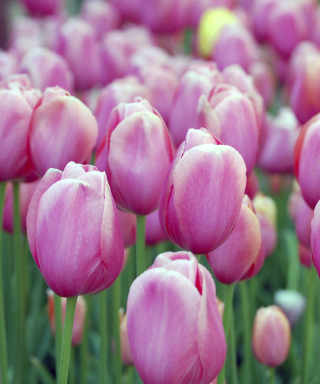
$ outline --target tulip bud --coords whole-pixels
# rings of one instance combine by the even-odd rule
[[[35,191],[39,184],[40,180],[28,183],[20,183],[19,194],[20,221],[21,225],[21,229],[23,233],[26,233],[26,220],[28,208],[32,197]],[[8,232],[13,234],[13,186],[11,182],[8,182],[6,186],[3,215],[3,229]]]
[[[86,302],[83,296],[78,296],[76,304],[74,319],[72,331],[72,339],[71,344],[74,346],[81,344],[85,320],[86,312]],[[48,311],[51,330],[54,336],[55,334],[55,321],[54,298],[54,291],[47,289],[48,307]],[[63,324],[65,319],[67,298],[61,297],[62,314],[62,318]]]
[[[279,306],[287,317],[289,321],[292,328],[298,323],[302,316],[305,310],[306,304],[306,298],[300,293],[296,291],[288,290],[276,290],[274,297],[275,304]]]
[[[243,200],[239,215],[235,225],[228,239],[218,248],[214,251],[207,254],[208,261],[215,275],[219,281],[225,284],[232,284],[241,280],[258,258],[262,243],[259,221],[255,214],[253,206],[248,196],[245,196]]]
[[[120,331],[121,349],[121,353],[122,363],[125,365],[134,365],[133,360],[130,348],[128,336],[127,325],[127,315],[125,314],[123,309],[122,308],[119,310],[120,326]]]
[[[258,218],[260,223],[260,227],[262,239],[265,250],[265,255],[268,256],[273,252],[275,248],[277,243],[276,220],[277,212],[277,208],[275,203],[271,197],[263,195],[262,193],[258,193],[253,200],[253,204]]]
[[[185,141],[179,148],[169,170],[161,195],[159,211],[160,222],[163,230],[170,240],[185,250],[189,250],[196,254],[207,254],[220,246],[228,237],[234,226],[240,211],[246,182],[244,161],[237,151],[230,147],[224,145],[205,129],[196,130],[190,129],[187,134]]]
[[[282,364],[286,359],[289,352],[291,337],[291,333],[290,324],[287,318],[280,308],[276,306],[271,306],[259,309],[256,314],[253,327],[252,346],[254,354],[259,362],[270,367],[274,367]]]
[[[320,113],[311,119],[301,130],[295,145],[294,151],[295,163],[295,175],[300,186],[303,197],[312,210],[320,199],[320,170],[319,157],[320,135]]]
[[[311,267],[313,264],[312,257],[312,253],[309,247],[304,246],[303,244],[299,244],[299,250],[298,248],[299,254],[299,260],[302,265],[307,268],[311,268]]]
[[[70,96],[68,92],[58,87],[47,88],[34,111],[30,125],[30,135],[29,140],[32,163],[36,171],[39,175],[44,175],[49,168],[56,168],[62,170],[70,160],[84,163],[90,161],[91,155],[97,136],[98,130],[96,121],[90,110],[81,102],[77,98]]]
[[[134,363],[143,382],[158,384],[166,382],[173,384],[184,383],[209,383],[217,377],[223,366],[226,354],[226,343],[221,319],[215,299],[216,295],[214,282],[209,272],[198,262],[193,254],[185,252],[168,252],[158,255],[152,267],[138,277],[131,286],[128,298],[127,311],[127,321],[129,341]]]
[[[135,98],[133,103],[126,104],[122,103],[112,110],[107,129],[106,141],[97,154],[96,163],[99,169],[106,171],[110,186],[118,208],[130,212],[141,215],[149,214],[158,208],[161,191],[166,175],[173,157],[169,133],[161,117],[151,106],[148,101],[141,98]]]
[[[42,179],[31,200],[28,211],[27,220],[27,232],[31,252],[37,265],[50,288],[61,297],[69,297],[99,292],[110,286],[120,273],[123,263],[124,252],[122,235],[116,209],[105,174],[97,171],[96,167],[87,165],[81,165],[70,162],[63,171],[50,168]]]

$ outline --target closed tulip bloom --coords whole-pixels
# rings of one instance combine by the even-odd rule
[[[313,264],[312,258],[313,260],[312,253],[312,252],[309,247],[304,246],[303,244],[299,244],[298,253],[299,251],[299,260],[301,265],[307,268],[311,268]]]
[[[146,384],[161,384],[167,382],[173,384],[209,384],[217,377],[225,361],[226,351],[225,335],[215,299],[216,295],[214,282],[209,272],[198,262],[193,254],[185,252],[168,252],[158,256],[153,265],[133,282],[129,292],[127,310],[127,321],[129,341],[134,363],[142,380]]]
[[[163,231],[160,224],[159,217],[159,213],[160,212],[156,211],[148,215],[147,214],[146,223],[146,227],[145,240],[147,245],[152,246],[153,246],[161,242],[168,240],[168,239],[166,235]]]
[[[42,179],[32,198],[28,211],[27,220],[27,231],[30,249],[36,263],[49,287],[61,297],[70,297],[80,295],[96,293],[105,289],[111,285],[120,273],[123,263],[124,252],[122,235],[115,205],[104,173],[97,171],[96,167],[88,165],[81,165],[70,162],[65,168],[63,172],[55,169],[49,169]]]
[[[73,92],[74,82],[73,75],[69,68],[68,63],[59,55],[45,48],[39,47],[28,52],[24,57],[20,65],[20,71],[28,74],[32,82],[33,87],[41,89],[42,92],[48,87],[59,86],[70,92]]]
[[[61,10],[64,0],[22,0],[22,2],[31,14],[35,15],[36,16],[47,16],[55,14],[59,11]]]
[[[97,141],[95,147],[98,150],[107,132],[107,128],[108,122],[112,109],[121,103],[128,103],[138,96],[150,100],[150,94],[145,85],[141,84],[137,77],[133,76],[128,76],[124,78],[115,80],[103,88],[100,92],[95,113],[95,116],[97,120],[99,132]]]
[[[220,139],[225,144],[229,145],[237,150],[242,156],[245,162],[248,176],[253,169],[256,162],[258,151],[260,131],[260,127],[257,115],[253,104],[248,96],[242,93],[235,87],[224,84],[217,84],[212,90],[207,100],[203,95],[199,100],[198,107],[198,112],[199,124],[211,132]]]
[[[320,168],[319,159],[320,133],[320,114],[318,114],[305,124],[301,130],[294,149],[295,163],[295,174],[301,189],[302,195],[308,205],[313,209],[320,199]]]
[[[107,130],[106,143],[102,145],[96,159],[96,163],[99,169],[106,170],[107,175],[114,198],[119,209],[141,215],[146,215],[157,209],[163,184],[173,157],[171,143],[168,130],[158,112],[152,108],[148,101],[141,98],[135,98],[133,103],[120,103],[111,113]]]
[[[276,306],[270,306],[268,307],[259,309],[256,314],[253,327],[252,344],[253,351],[255,356],[259,362],[270,367],[275,367],[282,364],[286,359],[288,355],[291,341],[291,331],[290,324],[287,318],[280,308]]]
[[[275,304],[279,306],[285,314],[289,321],[292,328],[298,323],[304,313],[306,305],[306,298],[300,293],[296,291],[290,290],[276,290],[274,297]]]
[[[21,225],[21,229],[23,233],[26,233],[26,220],[28,208],[32,197],[35,191],[39,184],[40,180],[36,180],[36,181],[28,183],[20,183],[19,194],[20,221]],[[8,182],[6,186],[5,197],[3,211],[3,229],[9,233],[13,233],[13,186],[11,182]]]
[[[258,257],[262,243],[259,221],[255,214],[253,206],[248,196],[245,196],[243,200],[240,212],[236,223],[228,239],[217,249],[207,254],[207,259],[215,275],[219,281],[225,284],[232,284],[238,281],[241,281],[246,272],[250,269]]]
[[[85,320],[86,312],[87,308],[86,307],[86,302],[83,296],[78,296],[76,304],[74,319],[72,331],[72,339],[71,344],[74,346],[80,345],[82,341],[82,338]],[[47,291],[48,305],[48,311],[51,330],[54,336],[55,334],[55,320],[54,299],[54,295],[53,291],[48,289]],[[62,317],[64,323],[66,311],[66,307],[67,299],[61,297]]]
[[[300,125],[291,109],[283,106],[279,111],[277,116],[267,115],[265,124],[258,162],[258,165],[263,169],[269,172],[276,173],[294,173],[294,147],[300,131]]]
[[[32,163],[37,173],[41,176],[45,174],[48,169],[53,167],[62,170],[70,160],[83,163],[89,162],[94,145],[96,141],[98,130],[96,121],[90,110],[80,101],[77,98],[70,96],[68,92],[58,87],[47,88],[34,111],[30,125],[30,134],[29,141]]]
[[[246,168],[243,160],[239,153],[231,147],[224,145],[205,129],[194,130],[190,129],[187,134],[185,141],[178,149],[167,176],[163,189],[160,202],[159,213],[160,222],[164,232],[173,243],[196,254],[207,254],[220,246],[230,234],[234,226],[240,211],[246,182]]]

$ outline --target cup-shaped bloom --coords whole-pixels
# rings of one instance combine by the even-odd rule
[[[47,16],[55,14],[62,8],[62,3],[63,5],[64,0],[24,0],[20,1],[22,2],[31,14],[38,16]]]
[[[306,298],[300,293],[296,291],[290,290],[276,290],[274,297],[275,304],[279,306],[285,314],[289,321],[292,328],[298,323],[304,313],[306,305]]]
[[[198,384],[209,384],[217,377],[224,363],[226,352],[225,337],[216,301],[215,284],[209,272],[198,262],[193,254],[185,252],[169,252],[158,255],[152,267],[138,277],[131,286],[128,298],[127,311],[127,321],[129,341],[134,363],[142,380],[146,384],[161,384],[167,382],[173,384],[189,383]]]
[[[149,214],[158,208],[161,190],[173,156],[169,133],[164,122],[156,110],[152,108],[148,101],[138,97],[131,103],[126,104],[122,103],[112,110],[108,125],[105,143],[100,149],[97,155],[96,164],[100,170],[106,170],[107,175],[114,198],[119,209],[142,215]]]
[[[240,211],[246,183],[246,167],[240,154],[232,148],[224,145],[209,132],[204,129],[195,130],[189,129],[186,138],[179,148],[169,170],[162,192],[159,210],[160,223],[164,232],[171,241],[179,246],[196,254],[207,254],[220,246],[230,234],[234,226]]]
[[[112,109],[120,103],[128,103],[138,96],[150,100],[149,92],[145,86],[134,76],[128,76],[124,78],[115,80],[103,88],[100,92],[95,113],[99,129],[97,141],[95,147],[98,150],[107,132],[107,128],[108,122]]]
[[[253,351],[255,356],[259,362],[270,367],[274,367],[282,364],[286,359],[289,352],[291,337],[291,330],[289,321],[286,316],[278,306],[270,306],[268,307],[259,309],[256,314],[253,327],[252,344]]]
[[[123,309],[122,308],[119,310],[120,330],[121,354],[122,363],[125,365],[133,365],[133,360],[131,352],[130,347],[128,336],[127,325],[127,315],[125,314]]]
[[[97,123],[91,111],[80,101],[77,98],[70,96],[68,92],[58,87],[46,89],[33,112],[30,128],[29,141],[32,164],[39,175],[44,175],[49,168],[56,168],[62,170],[70,160],[80,163],[85,163],[90,161],[91,154],[97,137],[98,131]]]
[[[181,78],[176,91],[168,124],[173,141],[177,148],[182,142],[183,142],[189,128],[199,128],[197,120],[197,109],[198,101],[201,95],[208,97],[213,86],[223,81],[223,79],[215,64],[210,63],[210,65],[206,64],[193,65],[193,69],[188,70]]]
[[[26,220],[28,208],[32,197],[35,191],[39,184],[40,180],[36,180],[36,181],[28,183],[20,183],[19,192],[19,197],[20,219],[22,232],[26,234]],[[8,182],[6,186],[3,215],[3,229],[8,232],[13,234],[13,186],[11,182]]]
[[[32,82],[33,87],[41,89],[42,92],[48,87],[60,86],[70,92],[73,92],[73,75],[69,68],[68,64],[64,58],[48,49],[40,47],[37,47],[27,53],[20,64],[20,71],[28,74]]]
[[[27,220],[27,232],[31,252],[37,265],[50,288],[60,296],[65,297],[94,293],[105,289],[112,284],[119,274],[123,264],[124,251],[121,230],[116,209],[105,174],[97,171],[96,167],[87,165],[81,165],[70,162],[65,168],[63,172],[55,169],[49,169],[42,179],[31,200],[28,211]]]
[[[166,235],[163,231],[160,224],[159,217],[159,213],[160,212],[156,211],[148,215],[147,214],[146,223],[145,240],[147,245],[152,246],[153,246],[161,242],[168,240],[167,236]]]
[[[311,268],[312,264],[313,266],[313,260],[312,262],[313,257],[312,256],[312,252],[310,248],[302,244],[299,244],[298,253],[299,251],[299,260],[302,266],[306,267],[307,268]]]
[[[86,312],[87,308],[86,307],[86,302],[83,296],[78,296],[76,304],[74,319],[72,331],[72,339],[71,344],[74,346],[81,344],[85,320]],[[55,334],[55,318],[54,299],[54,295],[53,291],[48,289],[47,291],[48,305],[48,311],[51,330],[54,336]],[[62,297],[61,298],[61,305],[63,324],[65,319],[67,299]]]
[[[265,251],[265,255],[268,256],[273,252],[277,244],[277,234],[276,227],[277,213],[277,209],[276,205],[274,201],[271,197],[263,195],[262,193],[258,193],[253,200],[253,204],[258,218],[260,223],[260,227],[262,239],[264,245]]]
[[[294,114],[290,108],[283,107],[279,111],[278,115],[274,117],[266,116],[266,120],[264,128],[262,141],[258,161],[258,165],[263,169],[269,172],[280,173],[294,173],[294,147],[300,131],[299,123]]]
[[[259,221],[255,214],[253,206],[248,196],[245,196],[243,200],[239,215],[236,223],[228,239],[218,248],[207,255],[208,261],[215,275],[219,281],[225,284],[232,284],[243,279],[243,277],[255,263],[259,256],[259,253],[262,246],[262,241]]]
[[[307,204],[313,209],[320,199],[320,168],[319,157],[320,135],[320,113],[307,122],[301,130],[294,149],[295,165],[295,174],[301,189],[301,192]]]
[[[208,98],[201,96],[198,103],[198,108],[197,112],[199,120],[199,125],[207,129],[220,139],[225,144],[229,145],[237,150],[242,156],[245,162],[247,169],[247,175],[249,175],[255,166],[258,152],[260,131],[260,127],[256,111],[252,102],[249,97],[241,92],[235,87],[225,84],[219,84],[212,89]]]

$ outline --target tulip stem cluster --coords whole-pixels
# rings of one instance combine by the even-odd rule
[[[100,301],[100,383],[105,384],[107,381],[106,363],[108,360],[108,350],[107,341],[108,343],[107,334],[107,327],[108,329],[107,322],[107,290],[104,290],[99,293]]]
[[[7,369],[8,365],[7,350],[7,344],[5,328],[4,304],[3,297],[3,287],[2,289],[3,282],[1,278],[0,279],[0,341],[1,339],[0,348],[0,355],[1,377],[1,383],[8,384],[8,374]],[[5,192],[5,183],[0,183],[0,219],[2,223],[3,211],[3,207]],[[3,276],[2,271],[2,230],[0,230],[0,277],[2,277]]]
[[[54,303],[55,323],[55,334],[56,354],[56,375],[58,375],[59,369],[60,356],[62,341],[62,317],[61,298],[56,294],[54,294]]]
[[[225,304],[223,318],[223,325],[225,333],[226,340],[228,340],[229,332],[231,324],[232,316],[232,305],[235,286],[235,284],[225,285]],[[225,363],[218,377],[218,379],[217,384],[224,384],[225,374]]]
[[[146,216],[143,216],[137,215],[137,229],[136,250],[136,273],[138,277],[141,273],[142,273],[147,269],[146,260],[145,238],[146,218]]]
[[[60,358],[59,375],[58,384],[67,384],[68,378],[70,355],[71,344],[73,324],[76,305],[77,300],[77,296],[67,298],[66,312],[63,332],[61,353]]]

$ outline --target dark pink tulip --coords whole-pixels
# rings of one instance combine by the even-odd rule
[[[95,116],[97,120],[99,132],[98,133],[98,138],[95,147],[98,150],[107,132],[107,126],[112,109],[121,103],[128,103],[138,96],[150,100],[150,94],[145,85],[141,84],[137,77],[133,76],[128,76],[124,78],[115,80],[103,88],[100,93],[99,96],[95,113]]]
[[[21,1],[25,6],[30,13],[37,16],[46,16],[58,13],[61,10],[64,0],[21,0]]]
[[[80,345],[82,341],[83,329],[84,329],[85,317],[87,308],[86,307],[86,302],[83,296],[79,296],[77,299],[76,305],[73,325],[72,332],[72,339],[71,344],[74,346]],[[54,292],[48,289],[47,291],[48,305],[48,311],[51,330],[54,336],[55,334],[55,321],[54,298]],[[61,301],[63,322],[64,323],[65,318],[67,299],[61,297]]]
[[[140,13],[140,0],[135,0],[137,1],[133,2],[130,0],[112,0],[111,3],[117,8],[121,15],[123,20],[125,21],[129,21],[133,22],[140,23],[139,17]]]
[[[10,53],[3,51],[0,50],[0,81],[1,81],[8,76],[12,74],[17,72],[18,67],[17,66],[17,60],[16,56]]]
[[[295,174],[301,189],[303,197],[308,205],[309,205],[313,210],[320,198],[320,168],[319,157],[320,135],[320,114],[318,114],[309,121],[301,130],[294,149],[295,163]]]
[[[134,365],[133,360],[130,348],[128,336],[127,325],[127,316],[121,308],[119,312],[120,322],[120,331],[121,349],[121,353],[122,363],[125,365]]]
[[[161,197],[159,211],[160,222],[164,232],[172,242],[184,249],[191,251],[196,254],[207,254],[220,246],[230,234],[234,226],[240,211],[246,182],[246,168],[243,160],[239,153],[231,147],[224,145],[209,132],[204,129],[195,130],[189,129],[185,141],[180,146],[172,163],[164,185]]]
[[[201,95],[208,97],[213,86],[223,81],[223,79],[215,64],[211,63],[209,64],[193,63],[192,68],[187,71],[181,78],[177,88],[173,103],[169,120],[169,128],[174,143],[177,147],[182,143],[189,128],[201,128],[198,126],[197,113],[197,109],[198,101]]]
[[[264,103],[267,108],[271,106],[274,101],[275,97],[276,87],[276,77],[274,72],[270,66],[264,62],[258,61],[250,65],[249,72],[253,78],[254,83],[255,87],[262,97],[263,97]]]
[[[166,236],[161,227],[159,219],[159,213],[160,212],[156,211],[148,215],[147,214],[146,223],[146,231],[145,236],[146,240],[146,244],[150,246],[153,246],[163,241],[164,241],[168,240],[167,236]]]
[[[221,319],[215,299],[216,295],[215,284],[209,272],[198,262],[193,254],[185,252],[166,252],[157,257],[152,267],[137,278],[131,286],[128,298],[127,313],[127,321],[129,341],[134,363],[142,380],[146,384],[162,384],[166,382],[173,384],[209,384],[217,377],[224,363],[226,354],[226,343]]]
[[[81,11],[81,17],[94,28],[96,35],[97,39],[100,39],[103,35],[103,34],[119,27],[121,22],[121,17],[119,11],[110,3],[100,0],[88,0],[83,3]]]
[[[286,359],[289,353],[291,338],[291,331],[290,324],[286,316],[278,306],[270,306],[268,307],[259,309],[256,314],[253,327],[252,344],[253,351],[255,356],[259,362],[270,367],[274,367],[282,364]]]
[[[119,274],[123,265],[124,251],[121,230],[116,209],[105,174],[97,171],[96,167],[88,165],[81,165],[70,162],[63,171],[50,168],[41,181],[33,196],[28,210],[27,221],[27,232],[31,252],[37,265],[50,288],[60,296],[65,297],[95,293],[105,289],[113,283]]]
[[[247,73],[252,63],[258,60],[259,53],[258,46],[250,32],[244,27],[238,24],[226,25],[221,32],[218,37],[210,57],[217,63],[219,69],[222,70],[226,67],[232,64],[239,64]]]
[[[208,253],[207,256],[208,261],[215,275],[219,281],[225,284],[232,284],[241,280],[258,258],[262,243],[259,221],[255,214],[253,206],[248,196],[245,196],[243,200],[239,215],[236,223],[229,237],[222,245],[212,252]]]
[[[162,187],[173,156],[169,133],[162,119],[156,110],[152,108],[148,101],[140,98],[135,98],[133,103],[126,104],[120,103],[112,112],[108,124],[106,142],[101,146],[97,156],[96,163],[99,169],[106,170],[109,183],[118,208],[141,215],[146,215],[157,209]]]
[[[136,215],[118,210],[118,215],[122,234],[124,242],[124,248],[129,247],[136,243]]]
[[[27,183],[20,183],[19,196],[20,216],[21,228],[23,233],[26,233],[26,219],[27,215],[28,207],[30,203],[32,196],[39,184],[40,180],[36,180],[38,181]],[[6,186],[5,198],[4,202],[3,221],[3,229],[8,232],[13,233],[13,186],[11,182],[8,182]]]
[[[290,108],[282,107],[279,111],[277,116],[268,115],[266,118],[261,146],[258,161],[258,165],[263,169],[269,172],[280,173],[294,173],[294,147],[300,131],[300,126],[294,114]]]
[[[262,193],[258,193],[253,200],[253,204],[258,218],[260,223],[261,234],[266,256],[270,256],[274,250],[277,244],[277,235],[276,224],[277,208],[275,203],[271,197],[263,195]]]
[[[66,166],[69,161],[83,162],[89,162],[94,145],[96,141],[98,130],[96,121],[90,110],[81,102],[77,98],[70,96],[68,92],[58,87],[47,88],[34,111],[30,125],[30,130],[29,143],[32,163],[36,171],[40,175],[44,175],[48,169],[54,167],[61,170]]]
[[[237,150],[242,156],[245,162],[248,176],[255,166],[257,156],[259,143],[260,127],[255,109],[253,104],[248,96],[242,93],[235,87],[224,84],[219,84],[212,89],[208,99],[201,95],[198,105],[198,112],[199,124],[207,129],[219,138],[225,144],[229,145]]]
[[[313,266],[312,256],[312,252],[309,247],[304,246],[303,244],[299,244],[299,250],[298,248],[299,254],[299,260],[301,264],[302,265],[307,268],[311,268],[312,264]]]
[[[74,84],[73,74],[70,70],[67,62],[59,55],[45,48],[38,47],[30,51],[24,57],[20,65],[20,71],[28,74],[32,82],[33,87],[41,89],[43,91],[48,87],[59,86],[70,92],[73,92]]]
[[[70,18],[61,26],[60,33],[60,43],[58,49],[58,53],[66,59],[74,76],[75,84],[75,88],[78,90],[82,90],[90,88],[97,83],[100,82],[100,72],[101,74],[99,51],[94,29],[91,25],[82,20],[74,18]],[[83,56],[85,51],[85,57]]]
[[[270,18],[270,14],[275,7],[278,2],[277,0],[255,0],[252,7],[252,15],[253,27],[255,35],[259,42],[265,41],[267,37],[269,18]]]

